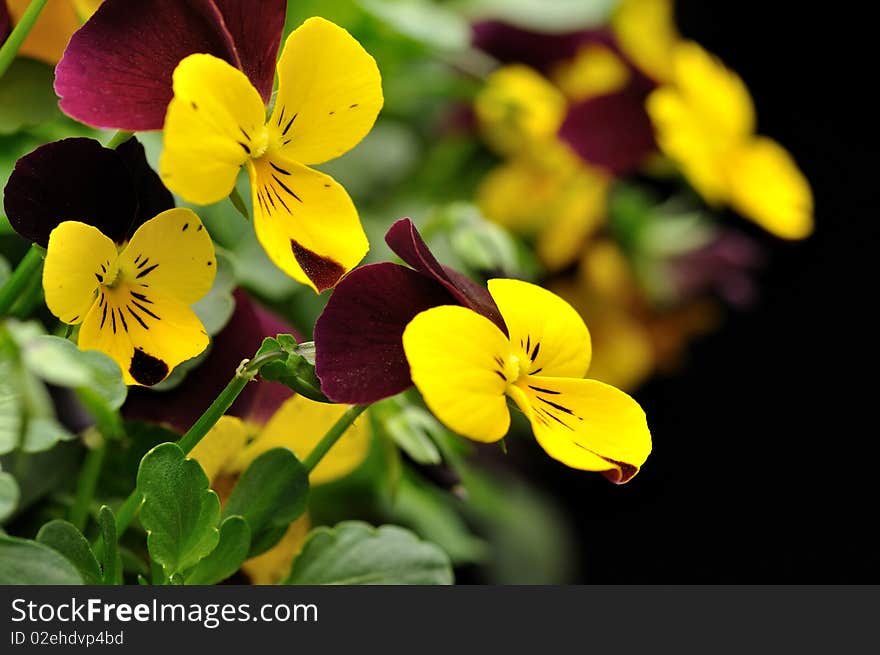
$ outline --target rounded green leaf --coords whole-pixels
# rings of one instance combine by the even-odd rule
[[[310,585],[320,584],[325,585],[445,585],[453,583],[453,574],[448,556],[436,545],[422,541],[411,532],[400,527],[388,525],[375,528],[365,523],[353,521],[340,523],[334,528],[317,528],[310,533],[299,555],[295,558],[289,575],[283,584]]]
[[[254,542],[261,541],[259,537],[268,531],[283,533],[287,526],[299,517],[306,509],[309,487],[308,474],[304,467],[290,450],[283,448],[275,448],[264,453],[255,459],[241,476],[224,506],[223,516],[240,515],[248,522]]]
[[[74,525],[66,521],[57,519],[47,523],[41,527],[36,537],[37,542],[49,547],[61,554],[77,569],[86,584],[94,585],[101,584],[102,578],[98,563],[87,540]]]
[[[216,547],[220,536],[216,526],[220,517],[220,504],[217,495],[209,489],[209,480],[197,461],[186,458],[180,447],[173,443],[163,443],[150,450],[141,461],[137,477],[137,488],[143,498],[140,520],[148,535],[147,544],[152,559],[161,565],[168,577],[192,568]]]
[[[230,516],[223,521],[220,527],[220,535],[217,547],[206,557],[199,562],[194,569],[185,576],[185,585],[210,585],[219,583],[232,575],[237,571],[248,556],[251,542],[250,536],[251,532],[247,522],[240,516]]]
[[[0,534],[0,585],[84,585],[83,578],[74,565],[54,549],[36,542]]]

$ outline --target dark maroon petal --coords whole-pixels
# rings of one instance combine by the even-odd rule
[[[411,386],[409,368],[402,345],[402,335],[407,324],[420,312],[439,305],[457,304],[454,298],[432,278],[397,264],[381,263],[361,267],[353,271],[338,284],[315,326],[316,370],[324,394],[336,402],[358,404],[373,402],[397,394]]]
[[[60,97],[60,109],[75,119],[94,126],[132,131],[162,129],[167,106],[172,96],[171,75],[180,60],[195,52],[209,53],[237,64],[229,33],[219,28],[216,6],[206,0],[138,0],[105,0],[94,15],[73,35],[56,70],[55,91]]]
[[[236,308],[228,324],[213,340],[210,353],[202,364],[188,375],[180,385],[168,391],[158,391],[132,387],[122,411],[126,418],[165,424],[182,433],[190,427],[226,386],[243,360],[253,356],[266,336],[274,336],[279,333],[294,333],[293,329],[282,320],[257,306],[241,289],[235,291]],[[266,421],[292,392],[282,385],[261,380],[248,384],[227,413],[231,415],[260,422]]]
[[[385,240],[394,252],[408,264],[422,274],[435,280],[446,288],[459,304],[478,312],[491,320],[507,335],[507,328],[495,303],[487,289],[454,270],[441,265],[435,258],[410,219],[404,218],[395,222],[386,234]]]
[[[656,147],[652,125],[644,107],[646,95],[641,90],[631,86],[620,92],[588,99],[571,107],[559,132],[559,137],[568,144],[587,162],[616,175],[627,173],[637,168]]]
[[[129,237],[142,224],[162,212],[175,206],[173,195],[165,188],[159,176],[148,164],[143,146],[136,138],[132,137],[115,149],[117,153],[129,171],[134,185],[138,204],[138,209],[134,220],[129,230]]]
[[[491,55],[503,63],[520,62],[545,72],[556,62],[573,57],[582,45],[592,42],[612,46],[613,39],[607,30],[585,30],[568,33],[556,34],[533,32],[499,21],[484,21],[472,25],[472,41],[474,46]]]
[[[286,16],[286,0],[261,0],[257,2],[250,0],[214,0],[223,19],[225,28],[230,33],[242,69],[260,93],[264,101],[268,103],[271,96],[274,80],[277,54]]]
[[[6,41],[12,29],[12,23],[5,0],[0,0],[0,47]]]
[[[96,141],[88,138],[69,138],[42,146],[18,160],[6,186],[4,194],[5,209],[11,225],[19,234],[45,247],[52,230],[63,221],[74,220],[93,225],[116,242],[122,242],[127,236],[137,209],[136,198],[131,176],[115,151],[104,148]]]

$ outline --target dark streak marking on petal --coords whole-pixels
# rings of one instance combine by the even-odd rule
[[[240,142],[237,143],[243,148],[246,153],[246,154],[250,155],[251,154],[251,150],[249,146],[244,143]]]
[[[158,320],[161,320],[159,316],[158,316],[146,307],[135,301],[131,301],[133,305],[143,311],[148,315]]]
[[[122,323],[124,329],[127,334],[128,332],[128,327],[125,318],[121,309],[118,309],[120,319]]]
[[[536,359],[539,353],[540,346],[540,342],[536,343],[533,351],[530,357],[530,358],[533,363]]]
[[[198,106],[195,101],[191,101],[191,105],[192,109],[197,111],[198,110]]]
[[[352,109],[358,107],[358,103],[351,104],[349,108]]]
[[[302,199],[282,182],[278,177],[272,174],[273,179],[288,193],[298,201],[302,203]]]
[[[283,130],[282,132],[282,136],[286,136],[288,131],[296,118],[298,114],[294,114]]]
[[[548,400],[539,396],[536,396],[537,399],[556,409],[565,413],[572,416],[576,416],[572,410],[564,406]]]
[[[139,279],[145,276],[151,272],[158,267],[159,264],[155,264],[140,272],[136,277],[136,279]]]
[[[153,304],[153,301],[149,300],[148,297],[143,294],[137,293],[139,292],[133,292],[132,290],[131,294],[134,298],[138,298],[137,299],[150,304]]]
[[[507,381],[507,379],[504,374],[500,371],[495,370],[494,372],[506,383]]]
[[[111,309],[111,314],[110,312],[111,318],[113,335],[117,333],[116,319],[115,316],[115,310]]]
[[[103,277],[101,274],[95,273],[95,276],[99,284],[103,284]]]
[[[555,395],[558,395],[562,392],[550,390],[539,387],[537,387],[532,385],[528,385],[529,387],[535,391],[543,393]]]
[[[535,407],[536,411],[544,414],[548,417],[552,419],[570,431],[574,431],[574,429],[559,418],[555,415],[541,408]]]
[[[183,225],[182,230],[184,232],[188,229],[189,225],[189,223],[188,222]]]
[[[530,372],[529,375],[534,375],[540,373],[543,369],[542,367]]]
[[[203,230],[203,225],[200,224],[197,229],[197,232],[199,232]]]
[[[280,114],[278,118],[277,125],[280,127],[282,121],[283,121],[285,109],[285,106],[282,106]]]
[[[139,315],[132,310],[130,306],[126,306],[129,312],[138,322],[145,329],[149,330],[149,327]]]
[[[130,363],[129,372],[136,381],[146,386],[151,386],[163,380],[169,374],[169,367],[165,362],[153,356],[146,353],[140,348],[135,350]]]
[[[272,189],[278,199],[284,207],[287,212],[291,213],[290,209],[283,200],[281,196],[278,192],[273,186]]]
[[[323,257],[302,246],[297,242],[291,239],[291,247],[295,258],[305,274],[315,285],[319,292],[323,291],[334,286],[345,272],[344,267],[331,259]]]
[[[288,175],[288,177],[291,173],[287,170],[283,169],[272,162],[270,162],[270,166],[278,172],[284,175]]]
[[[102,318],[101,322],[100,327],[99,329],[103,329],[104,326],[106,321],[107,311],[108,305],[104,305],[102,314]]]
[[[245,131],[243,127],[239,126],[239,128],[241,132],[248,141],[252,140],[251,139],[251,138],[247,132]]]
[[[142,268],[146,265],[149,260],[149,259],[147,256],[137,267],[138,269]]]

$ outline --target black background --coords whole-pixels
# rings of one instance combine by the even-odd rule
[[[687,365],[677,375],[652,381],[637,394],[651,425],[655,449],[641,473],[628,485],[617,487],[596,476],[569,470],[545,457],[531,457],[529,474],[566,506],[575,522],[583,554],[581,583],[863,583],[880,581],[880,540],[874,531],[879,516],[875,466],[880,452],[875,416],[876,275],[880,195],[877,94],[877,22],[852,4],[759,2],[711,3],[695,0],[677,2],[677,21],[682,32],[719,56],[746,80],[758,109],[759,131],[783,143],[793,154],[814,188],[818,229],[808,241],[790,245],[751,229],[771,256],[760,278],[761,299],[750,311],[729,314],[722,329],[690,346]],[[742,230],[744,222],[731,216],[729,220]]]

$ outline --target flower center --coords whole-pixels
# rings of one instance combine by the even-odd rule
[[[523,355],[517,355],[512,353],[507,356],[505,363],[503,372],[505,377],[510,385],[516,384],[521,379],[528,374],[528,358]]]
[[[253,159],[258,159],[265,155],[270,146],[269,132],[267,126],[264,125],[256,131],[250,143],[250,154]]]

